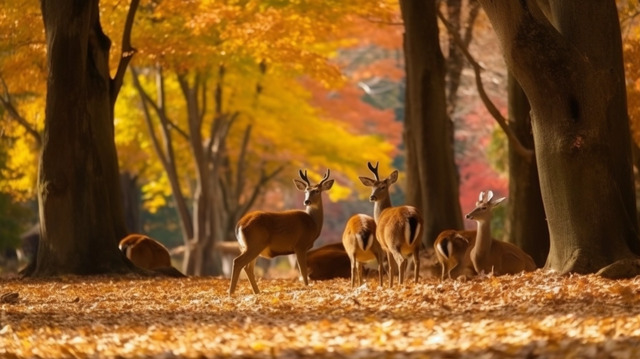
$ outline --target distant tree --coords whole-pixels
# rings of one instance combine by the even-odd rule
[[[522,86],[531,106],[531,121],[542,196],[550,234],[550,249],[546,267],[561,272],[592,273],[608,266],[603,274],[610,276],[630,276],[638,274],[636,259],[640,251],[632,168],[631,147],[627,112],[620,29],[615,1],[583,2],[551,0],[541,9],[536,1],[498,1],[480,0],[498,36],[509,70]]]
[[[423,243],[430,247],[439,233],[444,229],[463,228],[459,198],[458,181],[454,159],[453,142],[453,126],[447,114],[445,91],[445,74],[444,61],[439,42],[439,34],[436,13],[436,1],[423,1],[401,0],[400,5],[405,28],[404,41],[406,76],[405,128],[404,132],[407,160],[407,203],[417,206],[423,213],[425,224]]]

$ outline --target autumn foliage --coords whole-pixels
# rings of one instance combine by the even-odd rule
[[[528,274],[476,278],[465,282],[424,278],[417,284],[410,283],[391,289],[378,287],[375,279],[369,278],[364,286],[351,290],[348,279],[314,282],[307,288],[292,279],[271,280],[260,295],[251,295],[249,286],[244,284],[233,298],[227,295],[228,280],[215,278],[162,279],[87,277],[68,277],[53,281],[0,281],[0,356],[16,358],[42,357],[113,358],[142,357],[160,358],[175,357],[294,357],[309,356],[326,358],[401,357],[519,358],[536,357],[568,358],[637,357],[640,350],[637,345],[640,328],[640,295],[638,279],[613,281],[596,276],[561,276],[539,270]]]

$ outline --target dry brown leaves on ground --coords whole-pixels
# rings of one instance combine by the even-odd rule
[[[303,356],[341,358],[379,357],[568,358],[631,358],[640,356],[640,279],[612,281],[595,276],[562,276],[539,271],[513,276],[476,278],[465,282],[448,280],[424,279],[418,284],[411,283],[392,289],[378,287],[373,280],[354,291],[344,279],[312,283],[308,288],[293,279],[263,280],[257,282],[264,293],[252,295],[247,280],[241,280],[235,297],[227,296],[229,280],[214,278],[161,279],[74,277],[53,280],[0,280],[0,295],[6,296],[0,303],[0,357],[18,358],[115,357],[268,357],[293,358]]]

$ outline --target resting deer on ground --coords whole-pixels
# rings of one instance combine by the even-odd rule
[[[491,237],[491,224],[492,210],[506,198],[493,199],[493,191],[482,191],[474,209],[466,215],[466,218],[477,222],[477,229],[474,243],[469,253],[469,256],[474,268],[477,273],[493,273],[497,275],[508,274],[515,274],[524,271],[532,271],[536,269],[535,263],[531,257],[518,247],[510,243],[496,240]]]
[[[139,234],[130,234],[121,240],[119,244],[119,248],[131,262],[138,267],[158,272],[175,277],[183,277],[184,275],[172,266],[169,251],[163,244],[145,235]]]
[[[419,277],[420,259],[419,253],[420,247],[420,240],[423,229],[423,219],[421,214],[415,207],[406,205],[392,208],[389,192],[390,186],[398,180],[398,171],[394,170],[387,178],[380,180],[378,173],[378,162],[374,168],[369,161],[368,167],[376,178],[358,177],[365,186],[372,187],[372,192],[369,200],[374,203],[374,218],[377,226],[376,235],[382,249],[386,252],[389,265],[389,286],[393,287],[393,278],[397,270],[400,285],[404,283],[404,274],[407,264],[406,258],[413,257],[415,266],[414,279],[416,283]]]
[[[316,185],[311,185],[307,177],[307,173],[300,170],[299,175],[302,180],[293,179],[297,189],[305,192],[304,204],[307,210],[291,210],[280,212],[255,211],[247,214],[238,221],[236,228],[236,236],[242,253],[234,259],[229,294],[234,293],[241,270],[244,269],[255,294],[259,293],[254,274],[255,259],[260,255],[266,258],[295,253],[299,269],[305,285],[308,285],[307,266],[307,252],[321,233],[323,222],[322,192],[329,190],[334,183],[334,179],[329,179],[330,171],[328,170],[321,181]]]
[[[327,280],[335,278],[348,278],[350,274],[350,260],[344,247],[340,241],[309,250],[307,256],[308,277],[312,280]]]
[[[442,274],[441,279],[445,280],[445,274],[447,274],[449,279],[462,276],[467,277],[477,274],[470,259],[470,252],[475,242],[476,231],[445,230],[440,233],[434,243],[434,248],[436,255],[438,261],[442,267]]]
[[[342,240],[345,250],[350,259],[351,269],[351,288],[355,287],[356,278],[358,282],[358,286],[362,286],[363,280],[362,265],[368,262],[377,261],[380,287],[382,284],[382,278],[383,272],[382,268],[383,252],[381,247],[376,237],[376,230],[377,226],[373,217],[362,214],[356,214],[349,219],[344,230]]]

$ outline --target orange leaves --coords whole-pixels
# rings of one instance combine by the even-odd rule
[[[486,358],[539,356],[548,357],[633,357],[640,353],[635,343],[640,335],[640,296],[637,279],[614,281],[591,275],[560,276],[540,270],[532,273],[510,276],[475,278],[465,282],[425,278],[418,284],[408,284],[395,290],[368,285],[352,290],[344,279],[312,283],[308,288],[294,280],[270,280],[261,295],[251,295],[248,287],[239,288],[239,293],[233,297],[227,296],[228,280],[215,278],[157,279],[66,278],[55,281],[1,281],[2,292],[19,292],[19,300],[13,303],[0,303],[0,355],[20,357],[42,356],[53,357],[89,357],[99,352],[101,356],[146,356],[155,357],[178,356],[257,356],[286,357],[308,355],[319,357],[421,356],[440,357]]]

